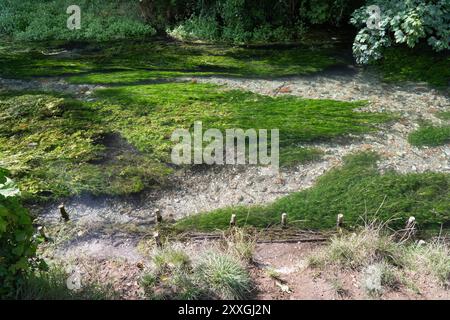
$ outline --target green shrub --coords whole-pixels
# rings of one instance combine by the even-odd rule
[[[36,1],[28,0],[19,1],[11,0],[4,0],[0,5],[0,35],[10,36],[17,40],[30,41],[55,40],[89,40],[104,41],[128,38],[141,38],[155,35],[155,30],[140,20],[138,1],[116,0],[112,1],[92,0],[81,0],[76,3],[81,9],[81,30],[68,30],[67,25],[68,15],[65,10],[74,2],[69,0]]]
[[[175,27],[169,33],[178,39],[189,40],[223,41],[234,43],[286,42],[299,40],[305,32],[307,25],[328,23],[337,24],[345,17],[349,15],[363,1],[353,0],[303,0],[293,1],[283,0],[274,2],[269,0],[215,0],[211,1],[194,1],[196,3],[189,12],[190,16],[186,19],[179,19]],[[184,11],[178,8],[184,4],[176,3],[172,11]]]
[[[220,31],[219,26],[217,22],[214,18],[206,16],[193,16],[174,28],[173,30],[169,30],[168,33],[173,37],[179,40],[194,41],[199,40],[208,41],[212,42],[220,38]]]
[[[238,44],[249,43],[286,42],[300,38],[306,31],[305,25],[300,23],[290,28],[282,26],[274,27],[269,24],[264,24],[256,27],[250,30],[245,30],[244,26],[239,24],[222,26],[213,18],[209,16],[194,16],[181,23],[173,29],[168,31],[171,36],[179,40],[188,41],[225,42]]]
[[[20,200],[20,194],[13,183],[6,176],[7,172],[0,168],[0,284],[0,297],[10,297],[24,280],[27,275],[33,268],[38,266],[38,261],[36,258],[36,242],[33,238],[34,231],[31,218],[27,210],[22,207]]]
[[[390,46],[394,43],[401,44],[405,44],[411,48],[415,47],[420,41],[425,40],[431,47],[437,51],[441,51],[450,49],[450,1],[446,0],[417,0],[403,1],[377,0],[366,3],[367,5],[355,11],[350,22],[360,29],[354,41],[353,50],[358,62],[364,64],[374,60],[380,59],[383,55],[383,49]],[[369,28],[367,22],[370,16],[368,5],[377,5],[380,9],[380,19],[378,28]]]

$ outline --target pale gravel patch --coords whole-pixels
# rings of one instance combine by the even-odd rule
[[[105,88],[100,85],[78,84],[69,84],[63,79],[53,77],[49,78],[37,78],[28,80],[10,79],[0,78],[0,90],[25,91],[31,91],[54,92],[62,93],[72,95],[81,100],[88,101],[92,101],[95,99],[92,97],[94,90]]]

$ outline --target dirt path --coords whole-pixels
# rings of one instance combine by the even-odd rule
[[[279,244],[258,244],[255,251],[255,259],[258,265],[253,270],[253,275],[258,290],[257,299],[305,300],[317,300],[382,299],[386,300],[435,299],[450,299],[450,291],[419,275],[413,275],[415,288],[403,284],[394,289],[386,289],[380,297],[370,297],[362,286],[364,273],[359,271],[328,267],[323,270],[308,268],[307,258],[318,249],[320,245],[305,243],[299,243],[291,244],[281,243]],[[280,288],[280,284],[286,286],[290,291],[284,291]],[[276,274],[277,278],[269,275]]]

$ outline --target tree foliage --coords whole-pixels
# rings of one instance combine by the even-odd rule
[[[1,0],[0,5],[0,35],[12,36],[15,40],[34,41],[59,40],[68,40],[72,41],[83,40],[105,41],[129,38],[141,38],[154,35],[156,31],[149,25],[145,24],[141,18],[137,0],[112,0],[108,1],[98,0],[79,0],[75,2],[70,0],[44,0],[40,1],[30,0]],[[81,8],[81,30],[70,30],[66,27],[69,16],[66,11],[69,6],[75,4]]]
[[[6,177],[7,171],[0,168],[0,297],[7,297],[12,294],[30,270],[39,263],[35,256],[36,252],[36,242],[33,237],[34,230],[30,216],[27,210],[22,207],[20,200],[20,193],[17,189],[12,181]]]
[[[156,23],[159,28],[168,27],[172,35],[178,38],[192,40],[206,40],[211,41],[215,40],[238,43],[252,42],[287,41],[297,39],[304,33],[306,25],[327,23],[337,25],[346,20],[355,9],[364,3],[360,0],[281,0],[277,1],[263,0],[196,0],[182,1],[142,0],[141,5],[142,11],[150,23]]]
[[[366,25],[370,15],[367,5],[355,11],[352,17],[351,22],[360,29],[355,39],[353,50],[358,62],[363,64],[381,58],[383,53],[383,49],[394,44],[405,44],[410,48],[414,47],[424,39],[431,47],[437,51],[441,51],[450,48],[450,0],[405,0],[401,1],[383,0],[374,0],[369,3],[380,7],[380,19],[377,28],[370,28]]]

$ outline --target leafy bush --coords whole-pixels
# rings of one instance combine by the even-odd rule
[[[320,24],[329,23],[339,25],[342,20],[346,17],[351,14],[356,7],[361,5],[365,1],[351,0],[301,0],[299,12],[301,17],[307,22],[313,24]]]
[[[188,18],[178,20],[176,26],[168,32],[176,38],[186,40],[224,41],[233,43],[264,42],[286,42],[300,39],[305,32],[307,25],[328,23],[337,24],[355,8],[359,5],[361,1],[355,0],[289,0],[283,0],[275,2],[268,0],[216,0],[214,1],[197,1]]]
[[[212,41],[216,40],[220,37],[220,33],[219,26],[217,22],[214,18],[206,16],[193,16],[180,24],[172,30],[169,30],[169,34],[173,37],[180,40],[195,41],[195,40]]]
[[[378,5],[381,11],[378,28],[369,28],[366,23],[371,16],[367,5],[355,11],[350,22],[360,29],[354,41],[353,50],[358,62],[364,64],[382,57],[383,49],[390,46],[394,43],[401,44],[405,44],[411,48],[417,45],[421,40],[425,40],[434,50],[439,51],[450,49],[450,2],[447,0],[413,0],[403,1],[378,0],[370,2],[370,5]]]
[[[67,25],[68,15],[65,10],[74,2],[69,0],[36,1],[28,0],[21,1],[5,0],[0,3],[0,35],[12,36],[14,39],[28,41],[57,40],[90,40],[103,41],[127,38],[140,38],[150,36],[156,33],[154,29],[140,20],[137,2],[124,0],[107,1],[95,0],[81,0],[77,2],[81,9],[81,30],[68,30]]]
[[[246,31],[239,25],[221,27],[215,19],[207,16],[193,16],[168,32],[171,36],[179,40],[190,41],[195,41],[199,40],[209,42],[221,41],[235,43],[245,43],[250,42],[255,43],[278,42],[287,42],[301,37],[305,33],[306,28],[303,24],[299,24],[292,28],[287,28],[282,26],[274,27],[268,24],[256,27],[251,31]]]
[[[35,256],[36,252],[36,242],[33,238],[34,230],[32,225],[32,221],[27,210],[23,208],[20,202],[20,194],[13,183],[6,176],[7,172],[0,168],[0,284],[0,297],[8,297],[12,295],[18,287],[24,280],[29,271],[38,265],[38,261]]]

